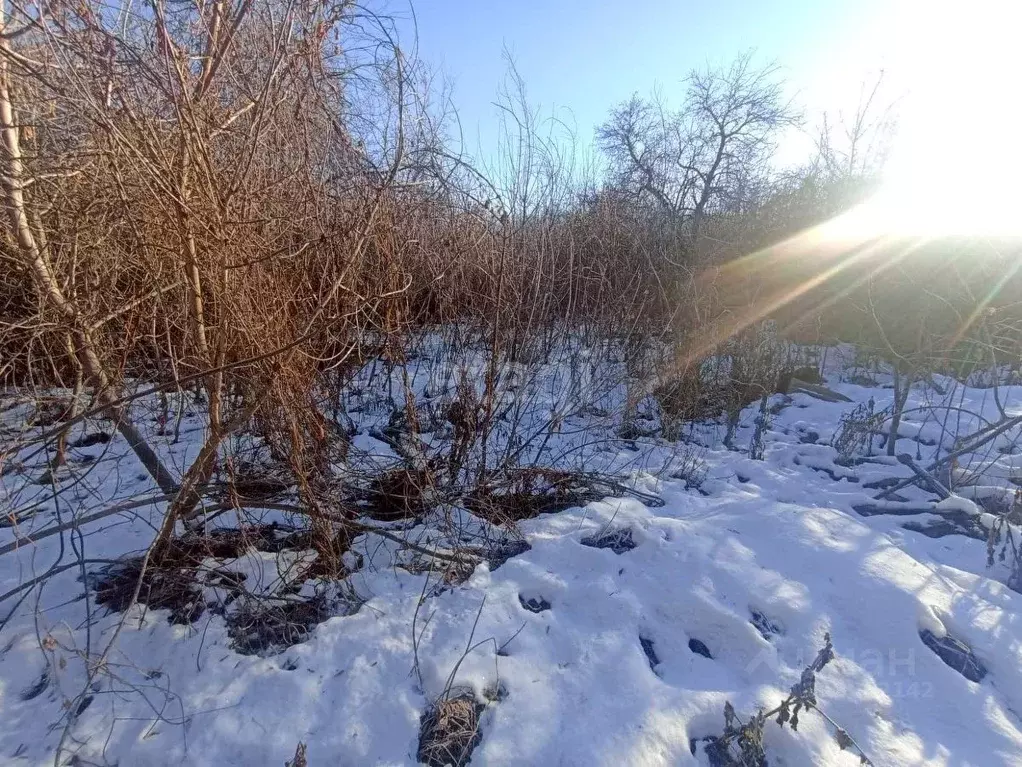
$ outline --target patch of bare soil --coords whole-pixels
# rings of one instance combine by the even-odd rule
[[[576,475],[563,471],[530,467],[513,471],[508,475],[475,490],[466,497],[465,506],[474,514],[494,524],[505,524],[533,518],[543,513],[553,513],[585,504],[600,497],[599,493]]]

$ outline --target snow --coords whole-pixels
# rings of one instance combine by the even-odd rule
[[[706,765],[706,755],[692,743],[722,732],[724,703],[730,701],[743,719],[782,700],[830,633],[837,658],[816,677],[819,707],[855,739],[875,765],[1010,765],[1022,762],[1022,595],[1008,587],[1009,564],[986,565],[986,541],[957,534],[934,538],[903,526],[960,511],[991,524],[993,517],[960,492],[940,502],[916,485],[901,491],[902,501],[876,500],[878,481],[909,477],[908,468],[884,455],[841,456],[831,444],[845,414],[872,398],[879,412],[894,400],[891,388],[830,381],[851,403],[774,395],[762,462],[720,446],[720,425],[692,427],[706,477],[697,488],[671,475],[691,466],[692,449],[652,438],[589,444],[576,426],[608,427],[624,387],[586,382],[555,385],[573,372],[555,362],[531,383],[529,408],[562,414],[565,426],[538,451],[556,464],[616,475],[643,496],[618,491],[590,503],[522,522],[519,529],[530,548],[493,569],[484,561],[461,583],[443,584],[441,574],[415,567],[394,541],[372,533],[359,536],[345,560],[353,570],[346,583],[362,603],[315,626],[306,641],[264,656],[237,653],[222,616],[209,613],[192,625],[169,624],[166,612],[135,607],[126,615],[101,613],[71,567],[17,604],[11,598],[2,605],[0,645],[0,762],[15,765],[52,765],[58,743],[81,764],[164,765],[278,765],[291,757],[299,740],[307,743],[309,764],[415,764],[420,717],[451,682],[487,703],[472,765]],[[56,507],[49,487],[33,485],[28,469],[4,475],[2,489],[12,504],[34,499],[45,511],[0,532],[0,545],[30,536],[79,509],[93,509],[154,491],[119,437],[107,444],[75,450]],[[73,562],[68,546],[86,546],[88,558],[113,558],[146,548],[165,505],[157,502],[88,524],[78,536],[52,536],[0,558],[0,591],[11,590],[57,561]],[[927,462],[956,445],[947,418],[969,420],[952,404],[996,421],[998,408],[988,391],[940,380],[945,396],[922,384],[911,391],[907,411],[896,447]],[[796,732],[767,723],[764,743],[771,765],[856,765],[858,755],[841,749],[823,716],[805,713]],[[957,463],[1007,492],[1022,463],[1008,432]],[[248,589],[271,595],[292,561],[253,550],[223,565],[245,574]],[[965,642],[990,672],[980,683],[968,681],[922,643],[922,631]],[[369,403],[355,417],[360,460],[387,467],[396,456],[368,431],[388,414]],[[154,437],[163,456],[180,467],[202,439],[202,413],[194,407],[178,444]],[[458,505],[442,512],[461,540],[483,541],[497,531]],[[421,525],[396,531],[420,545],[449,546],[451,533]],[[635,547],[621,553],[585,544],[605,533],[628,530]],[[749,445],[759,404],[744,411],[734,445]],[[420,396],[444,388],[433,367],[418,371]],[[25,406],[3,413],[12,429],[26,418]],[[579,387],[592,393],[593,407],[580,416]],[[1004,388],[1001,401],[1022,403],[1022,390]],[[108,648],[100,670],[84,659]],[[881,512],[863,517],[854,508],[867,502]],[[712,659],[691,651],[690,639],[704,644]],[[68,726],[68,704],[81,710]],[[522,603],[550,603],[537,613]]]
[[[952,494],[935,505],[935,510],[939,512],[952,511],[959,511],[972,516],[980,516],[982,511],[978,504],[973,501],[958,495]]]
[[[938,638],[942,638],[947,636],[947,630],[943,623],[929,604],[919,604],[918,623],[919,632],[928,631]]]

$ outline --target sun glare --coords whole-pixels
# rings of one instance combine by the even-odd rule
[[[1022,122],[1022,102],[1016,96],[1022,71],[1018,62],[1016,36],[1022,22],[1022,4],[1015,0],[975,0],[967,10],[952,0],[903,0],[901,24],[892,29],[894,58],[890,59],[903,95],[897,104],[896,133],[885,171],[886,182],[873,199],[833,223],[841,234],[867,236],[939,237],[944,236],[993,237],[1022,237],[1022,147],[1014,138],[1015,127]]]
[[[893,179],[887,183],[867,202],[848,213],[846,221],[838,222],[843,229],[855,230],[856,234],[869,236],[940,237],[946,236],[995,237],[1011,237],[1022,236],[1022,216],[1018,207],[1009,203],[1014,198],[1008,190],[989,192],[981,197],[970,196],[967,190],[951,185],[928,182],[922,179]]]
[[[885,181],[873,197],[822,226],[821,234],[831,239],[859,241],[875,237],[907,237],[930,238],[954,236],[1004,238],[1022,237],[1022,191],[1018,179],[1022,177],[1022,152],[1013,147],[1004,146],[973,152],[968,161],[960,158],[970,141],[966,130],[946,126],[931,137],[915,136],[903,137],[899,147],[885,173]]]

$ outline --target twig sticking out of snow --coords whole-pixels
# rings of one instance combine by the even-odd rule
[[[713,767],[767,767],[766,755],[763,745],[763,730],[767,720],[774,716],[779,726],[789,725],[793,731],[797,731],[800,711],[815,709],[834,729],[837,742],[842,750],[853,748],[859,753],[861,765],[872,765],[872,763],[850,735],[818,708],[815,690],[816,673],[823,669],[835,656],[829,632],[825,637],[825,645],[819,651],[813,662],[803,671],[799,681],[792,687],[788,696],[776,707],[768,711],[760,711],[747,723],[742,723],[729,700],[724,706],[725,728],[721,736],[711,739],[706,751]]]
[[[285,767],[309,767],[306,754],[307,749],[305,743],[299,741],[293,759],[285,763]]]

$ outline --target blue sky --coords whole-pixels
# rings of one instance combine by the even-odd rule
[[[985,122],[1017,126],[1022,120],[1017,95],[1022,77],[1015,37],[1022,21],[1022,0],[733,0],[691,2],[679,0],[516,0],[415,0],[419,55],[439,68],[454,82],[454,97],[470,151],[492,152],[496,131],[494,96],[505,72],[504,47],[512,51],[532,103],[572,119],[583,142],[591,141],[594,128],[613,106],[637,91],[645,94],[658,84],[668,97],[681,98],[681,80],[690,69],[706,62],[724,62],[745,49],[755,48],[762,60],[776,59],[783,67],[793,95],[805,106],[810,121],[823,110],[854,109],[860,84],[886,69],[890,97],[899,96],[901,124],[894,165],[911,175],[934,173],[935,153],[946,157],[951,146],[959,153]],[[1002,144],[989,164],[1017,163],[1022,171],[1022,150]],[[408,0],[393,0],[392,10],[408,17]],[[412,25],[401,24],[404,44],[411,44]],[[795,154],[807,146],[789,140]]]
[[[838,91],[854,101],[859,81],[873,76],[891,57],[884,48],[899,14],[897,0],[858,0],[854,2],[791,0],[732,0],[694,3],[677,0],[634,0],[627,2],[568,0],[489,2],[482,0],[420,0],[415,5],[420,56],[442,69],[454,83],[456,104],[470,145],[492,142],[495,122],[494,97],[506,69],[503,52],[507,47],[525,81],[530,101],[576,123],[581,140],[588,141],[611,107],[637,91],[645,94],[658,85],[668,97],[681,98],[681,81],[689,70],[706,62],[722,62],[751,47],[764,62],[776,59],[801,100],[837,102]],[[829,77],[830,93],[820,93]],[[405,24],[403,34],[407,40],[411,25]]]

